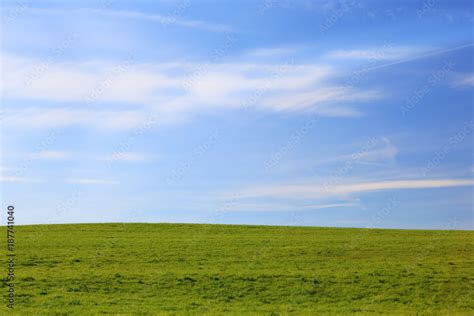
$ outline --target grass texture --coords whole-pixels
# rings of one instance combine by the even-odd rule
[[[0,314],[37,315],[239,315],[264,315],[367,314],[472,315],[474,311],[474,273],[473,250],[474,231],[434,231],[258,226],[183,224],[75,224],[71,225],[40,225],[15,227],[15,307],[12,313],[7,307],[7,289],[6,278],[1,282],[5,300],[0,307]],[[6,236],[0,242],[4,275],[7,275]]]

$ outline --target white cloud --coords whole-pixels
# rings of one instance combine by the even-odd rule
[[[8,172],[14,170],[13,168],[8,167],[4,166],[0,166],[0,171],[1,173]]]
[[[392,180],[371,182],[351,183],[340,185],[301,184],[287,185],[276,185],[260,187],[249,189],[233,195],[243,198],[271,197],[278,198],[292,198],[315,199],[348,195],[356,193],[369,192],[388,190],[397,190],[420,189],[438,188],[455,187],[470,186],[474,185],[474,179],[439,179],[425,180],[411,179],[409,180]]]
[[[358,205],[355,203],[335,203],[331,204],[326,204],[312,205],[308,205],[301,207],[304,209],[310,210],[323,209],[335,208],[352,207]]]
[[[40,179],[28,178],[24,177],[8,176],[0,176],[0,182],[12,182],[31,183],[37,183],[44,182],[44,180]]]
[[[415,54],[423,52],[422,48],[403,46],[398,46],[386,45],[386,46],[370,48],[371,49],[359,49],[337,50],[332,51],[327,54],[327,57],[337,59],[348,59],[371,60],[379,61],[386,60],[394,60],[406,58],[414,55]]]
[[[201,29],[210,31],[221,32],[231,32],[232,30],[229,26],[207,22],[208,21],[183,19],[183,18],[174,14],[166,15],[154,14],[150,14],[133,11],[117,10],[95,10],[95,13],[118,17],[140,19],[157,22],[166,25],[173,25],[185,27]]]
[[[459,78],[456,83],[461,86],[469,86],[474,87],[474,74],[466,74],[468,75],[464,75]]]
[[[303,205],[283,205],[280,203],[276,204],[254,203],[234,203],[226,206],[224,211],[229,211],[250,212],[259,211],[266,212],[264,211],[275,212],[303,211],[311,210],[315,210],[337,208],[344,208],[357,206],[357,203],[339,203],[325,204]]]
[[[39,151],[41,152],[36,152],[31,154],[30,157],[33,159],[64,159],[68,157],[69,157],[69,153],[62,151]]]
[[[155,158],[155,156],[151,155],[144,154],[131,152],[117,152],[110,155],[103,157],[98,158],[96,157],[89,157],[89,158],[102,160],[113,161],[143,161]],[[46,160],[50,159],[54,160],[70,158],[72,157],[71,153],[62,151],[42,151],[36,152],[30,155],[31,159],[41,159]],[[83,159],[88,156],[82,155]],[[76,154],[73,156],[77,157],[78,155]]]
[[[296,93],[288,93],[278,96],[266,98],[263,102],[263,106],[277,110],[305,110],[312,109],[323,115],[330,116],[353,116],[359,114],[355,110],[344,107],[335,106],[334,104],[338,102],[356,102],[373,100],[381,97],[376,91],[359,91],[342,87],[328,87],[312,91]]]
[[[398,153],[398,148],[391,143],[391,142],[386,139],[387,140],[384,145],[377,149],[376,149],[362,153],[361,156],[362,160],[369,161],[369,162],[376,161],[388,161],[393,162],[396,157]]]
[[[148,102],[153,94],[161,89],[178,88],[180,83],[175,78],[167,76],[157,71],[146,70],[149,65],[131,65],[131,61],[127,59],[120,63],[100,62],[91,62],[73,63],[69,62],[59,63],[53,63],[42,60],[30,59],[2,54],[2,74],[5,78],[1,88],[3,95],[8,98],[55,101],[77,101],[85,103],[102,102],[118,102],[141,103]]]
[[[329,66],[320,65],[264,64],[232,63],[228,64],[201,64],[179,63],[153,64],[135,64],[130,62],[116,63],[95,61],[71,63],[47,63],[37,60],[7,55],[2,55],[2,61],[4,81],[0,91],[7,100],[33,100],[53,102],[51,106],[5,107],[5,124],[14,127],[61,127],[73,125],[89,125],[111,129],[133,128],[140,125],[151,113],[160,116],[160,122],[172,122],[183,119],[189,114],[212,108],[258,107],[276,111],[305,111],[310,110],[322,116],[353,116],[361,114],[350,104],[358,102],[375,100],[381,96],[377,91],[352,89],[331,85],[329,81],[335,73]],[[74,106],[64,107],[52,106],[55,102],[77,102]],[[117,109],[117,101],[128,106]],[[101,108],[97,106],[96,102],[100,102]]]
[[[391,163],[395,162],[396,157],[399,152],[398,148],[391,142],[389,138],[385,137],[379,137],[381,138],[371,139],[359,150],[349,155],[343,155],[329,160],[332,161],[349,161],[361,163]]]
[[[145,154],[130,152],[116,152],[109,156],[105,157],[106,160],[111,161],[127,161],[131,162],[138,161],[143,161],[148,160],[154,158],[153,156]]]
[[[75,184],[94,185],[106,185],[119,184],[119,182],[117,181],[100,179],[84,178],[76,178],[74,179],[67,179],[66,182]]]
[[[100,9],[85,8],[79,9],[67,9],[37,8],[27,7],[26,9],[29,13],[41,15],[57,15],[62,16],[82,14],[86,16],[91,15],[100,15],[106,17],[132,19],[136,19],[159,23],[164,26],[177,26],[204,30],[216,32],[230,32],[233,30],[228,26],[200,20],[183,19],[183,14],[189,5],[185,2],[176,6],[176,8],[167,14],[153,14],[127,10],[116,10],[104,8]]]
[[[26,107],[28,108],[11,109],[6,109],[5,112],[8,119],[4,121],[5,126],[13,128],[59,128],[69,126],[91,126],[101,129],[129,129],[139,127],[147,122],[149,115],[147,112],[138,110],[99,110],[89,111],[84,109],[68,108],[56,108]]]
[[[232,95],[251,93],[257,90],[266,92],[299,90],[312,88],[316,85],[321,87],[333,73],[330,67],[313,65],[283,65],[231,64],[191,64],[187,63],[159,64],[133,64],[128,60],[121,63],[102,62],[96,61],[77,63],[48,63],[44,61],[13,56],[2,54],[2,62],[4,79],[1,91],[5,98],[56,101],[73,101],[86,103],[90,101],[103,102],[124,102],[136,104],[162,104],[162,108],[172,100],[186,99],[195,106],[197,102],[209,102],[226,105]]]

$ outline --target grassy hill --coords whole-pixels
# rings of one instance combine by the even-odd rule
[[[425,231],[253,226],[168,224],[83,224],[78,225],[45,225],[16,227],[16,292],[15,311],[20,315],[81,314],[221,314],[226,311],[231,314],[286,315],[291,314],[340,313],[358,312],[362,314],[380,313],[461,314],[474,314],[473,275],[474,231]],[[7,313],[5,294],[0,309],[0,315]],[[7,273],[6,255],[2,255],[2,272]],[[2,237],[0,247],[5,254],[6,240]],[[6,293],[5,279],[2,285],[2,292]]]

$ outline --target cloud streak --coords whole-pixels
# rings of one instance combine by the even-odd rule
[[[4,122],[5,126],[12,128],[34,129],[57,128],[61,128],[71,126],[85,126],[108,130],[125,130],[139,127],[147,121],[147,112],[140,110],[98,110],[90,111],[82,109],[61,107],[28,107],[24,108],[10,108],[5,110],[7,119]]]
[[[105,156],[105,160],[110,161],[115,161],[134,162],[141,162],[154,158],[154,157],[149,155],[131,152],[118,152],[106,157]]]
[[[379,48],[350,49],[336,50],[330,52],[326,55],[330,58],[337,59],[366,60],[396,60],[406,58],[427,50],[418,47],[402,46],[394,46],[390,45],[389,47]]]
[[[45,181],[41,179],[30,178],[13,176],[0,176],[0,182],[10,182],[29,183],[40,183]]]
[[[33,153],[29,156],[33,159],[46,159],[44,160],[51,159],[64,159],[69,157],[69,153],[62,151],[41,151],[39,152]]]
[[[474,74],[468,74],[460,77],[459,80],[456,81],[456,84],[460,86],[467,86],[474,87]]]
[[[68,183],[86,185],[110,185],[119,184],[119,182],[117,181],[101,179],[83,178],[74,178],[72,179],[67,179],[66,182]]]
[[[237,194],[232,195],[242,198],[260,198],[265,197],[299,199],[318,199],[339,196],[344,196],[359,193],[394,190],[407,190],[428,189],[471,186],[474,185],[474,180],[470,179],[436,179],[426,180],[411,179],[407,180],[394,180],[356,183],[352,183],[341,185],[333,185],[327,186],[315,184],[276,185],[259,187],[245,190]]]
[[[305,211],[318,210],[340,208],[347,208],[357,206],[357,203],[341,203],[323,204],[301,205],[285,205],[274,203],[276,204],[260,203],[235,203],[226,207],[226,211],[245,212],[278,212],[301,211]]]
[[[187,7],[188,6],[179,6],[173,11],[167,14],[151,13],[146,13],[137,11],[125,10],[117,10],[104,8],[100,9],[91,8],[69,9],[70,10],[54,8],[37,8],[29,7],[25,9],[25,13],[40,15],[49,15],[64,16],[81,14],[85,16],[92,15],[99,15],[105,17],[127,19],[134,19],[158,23],[164,26],[175,26],[202,30],[216,32],[231,32],[232,28],[226,25],[218,24],[200,20],[185,19],[182,16]]]

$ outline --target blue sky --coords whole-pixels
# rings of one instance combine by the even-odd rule
[[[101,1],[2,1],[1,62],[1,192],[3,205],[15,205],[17,223],[114,222],[187,222],[405,228],[473,229],[474,124],[473,119],[474,76],[473,67],[474,40],[473,35],[474,9],[471,1],[122,1],[107,0]]]

